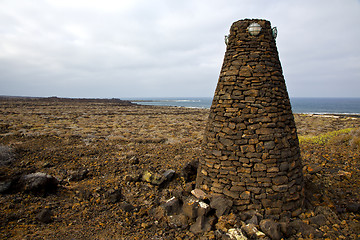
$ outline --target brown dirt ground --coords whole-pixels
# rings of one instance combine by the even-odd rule
[[[39,196],[22,192],[15,192],[0,195],[1,212],[0,217],[0,239],[177,239],[190,239],[197,238],[187,229],[176,229],[156,221],[151,211],[163,201],[170,198],[173,192],[184,186],[184,179],[178,174],[172,182],[162,188],[143,182],[128,182],[123,177],[129,174],[141,174],[144,170],[160,171],[166,169],[173,169],[178,173],[187,162],[200,157],[202,138],[209,110],[197,109],[127,105],[120,102],[88,101],[51,101],[47,99],[0,99],[0,144],[11,147],[15,153],[15,159],[11,165],[0,166],[0,180],[33,172],[44,172],[54,176],[60,180],[61,186],[57,193],[44,196]],[[340,217],[342,224],[324,229],[330,233],[352,239],[360,238],[360,214],[345,212],[346,205],[353,202],[360,203],[360,149],[355,147],[346,147],[342,141],[324,145],[313,141],[300,141],[304,167],[304,172],[308,187],[307,200],[313,205],[329,205]],[[316,136],[337,130],[360,127],[360,118],[344,116],[295,115],[299,136]],[[47,224],[38,222],[35,217],[44,207],[53,211],[53,221]],[[88,177],[80,181],[68,181],[71,170],[89,169]],[[122,192],[122,200],[113,204],[107,197],[108,193],[118,189]],[[121,207],[124,202],[132,204],[136,208],[128,212]],[[139,158],[139,164],[133,164],[132,156]],[[312,215],[310,210],[305,214]]]

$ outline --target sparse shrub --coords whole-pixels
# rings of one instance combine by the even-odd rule
[[[303,143],[318,144],[322,145],[326,144],[339,145],[343,145],[349,147],[353,149],[360,149],[360,128],[346,128],[348,129],[343,129],[335,131],[330,132],[316,136],[312,137],[306,136],[300,136],[299,139],[300,144]]]
[[[352,137],[349,142],[349,146],[353,148],[354,149],[360,149],[360,128],[358,128],[351,131],[351,135]]]
[[[4,145],[0,145],[0,166],[6,165],[11,163],[14,159],[14,155],[12,149],[9,147]]]
[[[337,135],[336,135],[329,139],[329,144],[334,144],[336,145],[345,144],[347,145],[352,138],[353,137],[349,134],[339,134]]]

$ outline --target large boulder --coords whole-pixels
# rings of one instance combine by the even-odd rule
[[[40,172],[36,172],[31,174],[25,175],[20,178],[19,183],[20,187],[26,192],[38,193],[43,194],[53,193],[57,190],[59,181],[54,177],[48,174]]]
[[[210,202],[210,207],[216,210],[216,215],[218,218],[229,213],[233,203],[231,200],[226,198],[222,196],[216,196],[212,198]]]
[[[262,231],[263,232],[272,239],[276,240],[280,240],[282,237],[281,229],[280,228],[280,224],[273,221],[274,220],[269,219],[265,219],[260,221],[260,228]]]
[[[9,147],[4,145],[0,145],[0,166],[2,166],[9,165],[14,159],[14,155],[13,150]]]
[[[171,181],[175,174],[175,171],[171,169],[167,169],[169,170],[165,170],[162,174],[155,172],[156,173],[149,171],[145,171],[142,176],[142,181],[151,183],[151,184],[160,186],[161,185],[165,184],[167,182]]]

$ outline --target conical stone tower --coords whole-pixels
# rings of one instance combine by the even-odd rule
[[[276,34],[268,20],[246,19],[233,23],[227,41],[227,49],[211,108],[205,135],[204,157],[200,161],[196,182],[196,186],[211,195],[222,195],[232,200],[235,208],[241,211],[255,210],[267,217],[278,219],[284,217],[296,216],[300,213],[303,201],[303,180],[301,158],[296,128],[275,41]]]

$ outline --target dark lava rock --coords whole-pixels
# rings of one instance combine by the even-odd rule
[[[167,217],[168,222],[170,227],[175,228],[179,228],[184,229],[188,227],[188,218],[184,215],[182,214],[178,214],[180,215],[172,215]]]
[[[325,206],[318,206],[317,208],[316,206],[315,213],[316,215],[323,214],[326,218],[332,224],[340,224],[341,222],[339,218],[329,207]]]
[[[211,209],[210,206],[206,203],[205,202],[199,201],[198,214],[198,216],[205,216],[209,213]]]
[[[166,215],[171,215],[175,214],[179,212],[181,207],[180,206],[179,200],[175,197],[172,197],[172,198],[168,200],[163,204],[161,206],[165,211],[168,214]]]
[[[149,171],[145,171],[142,176],[142,181],[150,183],[154,185],[158,185],[159,186],[165,183],[167,180],[164,176],[160,174],[155,172],[156,173]]]
[[[58,180],[54,177],[45,173],[39,172],[35,173],[34,173],[26,175],[21,177],[19,181],[19,184],[23,190],[27,192],[38,193],[42,193],[44,194],[49,193],[53,193],[57,190],[58,186]]]
[[[198,199],[203,200],[207,199],[207,194],[203,191],[200,189],[195,189],[191,191],[191,194]]]
[[[282,238],[282,232],[281,234],[280,224],[277,223],[270,219],[263,219],[265,220],[261,220],[260,224],[260,228],[262,231],[263,232],[272,239],[279,240]]]
[[[166,216],[166,212],[164,208],[161,206],[157,206],[159,207],[154,208],[151,210],[150,211],[151,216],[153,216],[156,220],[160,220],[164,218]]]
[[[260,224],[259,223],[259,220],[257,216],[255,215],[253,215],[250,219],[246,221],[247,224],[251,224],[249,223],[256,225]]]
[[[135,156],[131,157],[131,159],[129,161],[130,164],[139,164],[139,160],[137,156]]]
[[[122,195],[120,189],[113,189],[106,192],[106,199],[111,203],[115,203],[120,201],[122,197]]]
[[[322,167],[318,164],[309,164],[307,167],[307,172],[308,170],[309,174],[315,174],[320,172],[321,170],[322,172]]]
[[[195,187],[195,183],[193,182],[187,182],[185,185],[184,190],[186,193],[190,193],[194,188]]]
[[[184,201],[184,203],[182,207],[183,214],[191,219],[195,219],[198,215],[199,202],[195,199],[192,196]]]
[[[287,233],[291,235],[294,235],[298,233],[301,233],[303,237],[308,237],[311,235],[312,235],[316,238],[320,238],[323,236],[322,232],[321,232],[312,226],[307,224],[304,222],[300,220],[296,220],[289,223]]]
[[[216,210],[216,216],[219,217],[228,214],[233,204],[234,203],[230,200],[221,196],[216,196],[212,198],[210,202],[210,207]]]
[[[164,184],[167,180],[164,176],[158,173],[154,173],[152,176],[151,180],[151,184],[160,186],[160,185]]]
[[[89,171],[86,169],[80,169],[82,170],[77,170],[69,171],[69,181],[80,181],[86,178]]]
[[[209,219],[204,216],[199,216],[198,218],[197,216],[196,222],[190,227],[190,231],[196,234],[204,232],[206,232],[210,231],[212,227],[210,223]]]
[[[182,170],[181,175],[185,180],[186,182],[195,180],[197,173],[198,166],[199,162],[198,160],[194,160],[192,161],[187,163]]]
[[[128,212],[130,212],[134,210],[135,208],[134,206],[126,202],[122,202],[120,203],[120,207],[123,211]]]
[[[351,203],[346,206],[347,211],[355,213],[359,213],[360,211],[360,203]]]
[[[9,165],[14,159],[14,155],[12,149],[10,147],[2,145],[0,145],[0,166]]]
[[[256,225],[252,224],[246,224],[248,225],[243,225],[241,228],[242,231],[246,233],[247,236],[251,239],[263,239],[265,236],[265,234],[257,229]]]
[[[136,182],[140,180],[141,176],[141,174],[128,174],[124,176],[124,181],[127,182]]]
[[[169,170],[165,170],[163,174],[162,174],[165,178],[167,181],[171,181],[172,179],[175,175],[175,171],[171,169],[167,169]]]
[[[313,217],[309,218],[309,222],[312,224],[314,224],[319,227],[322,226],[326,225],[326,221],[327,221],[326,217],[322,214],[318,214],[320,215],[317,215]]]
[[[36,219],[40,222],[44,223],[48,223],[52,222],[52,211],[49,209],[45,209],[41,210],[36,216]]]
[[[0,191],[1,195],[2,193],[6,193],[10,191],[11,189],[12,183],[13,182],[9,180],[7,181],[1,181],[0,184]]]

